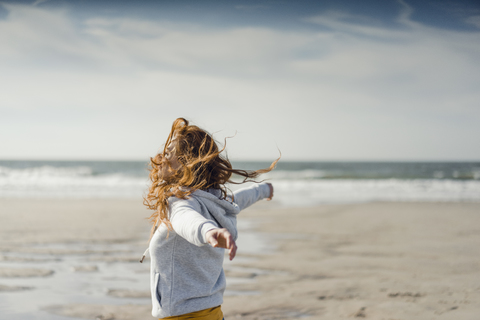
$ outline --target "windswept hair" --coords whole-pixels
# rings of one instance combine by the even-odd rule
[[[223,199],[227,197],[226,183],[240,184],[250,181],[255,182],[255,178],[262,174],[273,170],[280,158],[274,161],[268,168],[254,171],[247,170],[233,169],[231,164],[227,157],[221,154],[225,148],[219,149],[217,144],[210,134],[197,126],[191,125],[185,118],[178,118],[174,122],[164,147],[163,152],[150,159],[149,177],[152,184],[149,188],[148,193],[144,198],[144,205],[154,211],[148,219],[152,224],[151,237],[157,227],[164,223],[169,230],[173,230],[168,214],[168,199],[173,196],[181,199],[185,199],[196,190],[220,189]],[[180,165],[179,170],[174,170],[168,161],[162,161],[171,142],[174,147],[174,151]],[[161,174],[162,164],[167,164],[172,175],[163,178]],[[241,182],[231,181],[232,173],[244,178]]]

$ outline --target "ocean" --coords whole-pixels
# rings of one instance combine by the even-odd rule
[[[480,162],[302,162],[280,161],[276,169],[260,178],[272,183],[275,188],[275,202],[283,206],[306,206],[327,203],[349,203],[375,201],[480,201]],[[0,198],[137,198],[141,199],[148,187],[148,179],[147,162],[137,161],[36,161],[0,160]],[[257,169],[268,167],[269,162],[249,161],[233,161],[234,168]],[[230,190],[235,190],[242,186],[230,185]]]

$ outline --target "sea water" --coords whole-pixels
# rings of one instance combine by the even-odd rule
[[[271,182],[275,188],[275,201],[282,206],[306,206],[327,203],[344,203],[376,201],[480,201],[480,162],[298,162],[280,161],[275,170],[259,178]],[[136,161],[0,161],[0,198],[141,198],[148,189],[148,162]],[[254,170],[269,167],[269,162],[233,161],[234,168]],[[242,186],[229,185],[230,190],[235,190]]]

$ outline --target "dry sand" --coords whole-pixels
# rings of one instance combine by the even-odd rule
[[[261,276],[252,287],[262,293],[258,296],[227,297],[224,306],[225,314],[232,317],[240,315],[247,319],[282,319],[282,314],[292,314],[288,318],[310,315],[312,319],[344,319],[349,318],[390,319],[480,319],[480,204],[426,203],[371,203],[365,204],[330,206],[292,210],[288,209],[262,212],[256,216],[261,222],[261,231],[273,234],[280,247],[276,253],[264,256],[255,263],[255,267],[285,272]],[[244,216],[251,217],[255,213],[249,212]]]
[[[238,261],[228,266],[227,277],[243,278],[249,280],[242,283],[231,281],[228,289],[251,294],[226,296],[223,308],[226,319],[341,319],[358,318],[396,320],[405,319],[480,319],[480,203],[374,203],[343,205],[326,205],[313,208],[278,208],[274,204],[261,203],[260,210],[250,209],[242,213],[240,218],[251,220],[257,231],[268,235],[267,239],[276,249],[261,255],[244,254],[239,246]],[[128,250],[69,249],[68,243],[91,242],[95,244],[112,244],[125,243],[143,248],[149,228],[142,219],[148,213],[138,201],[90,200],[86,201],[48,200],[0,200],[0,294],[23,294],[17,291],[36,292],[34,287],[2,283],[2,279],[42,276],[53,280],[58,274],[36,266],[35,255],[48,253],[57,258],[74,251],[88,260],[86,266],[70,266],[78,277],[97,273],[96,263],[129,263],[138,259],[138,254]],[[80,303],[43,306],[43,310],[60,315],[88,319],[151,319],[149,303],[90,304]],[[144,297],[149,288],[146,282],[144,290],[109,288],[104,293],[120,300],[129,297]],[[66,244],[63,248],[38,246],[45,243]],[[9,263],[26,263],[29,268],[12,268]],[[15,257],[11,252],[22,252],[22,257]]]

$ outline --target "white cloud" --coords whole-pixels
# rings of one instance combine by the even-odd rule
[[[0,99],[0,141],[5,155],[12,157],[108,157],[141,158],[157,149],[174,118],[181,116],[189,117],[220,135],[231,135],[238,129],[239,135],[230,141],[231,155],[240,158],[271,158],[276,156],[275,140],[287,159],[335,158],[339,159],[372,158],[386,159],[425,158],[479,158],[480,154],[469,146],[479,142],[480,130],[472,122],[480,119],[479,102],[480,65],[479,61],[480,33],[468,33],[440,30],[409,22],[411,8],[404,4],[404,11],[398,17],[404,28],[390,29],[338,12],[330,12],[305,19],[310,22],[329,27],[331,31],[278,30],[267,28],[246,28],[214,29],[197,25],[98,17],[75,24],[66,10],[50,11],[36,7],[5,5],[10,14],[0,24],[0,85],[2,92]]]
[[[37,6],[41,4],[50,1],[48,0],[37,0],[31,5],[33,6]]]

